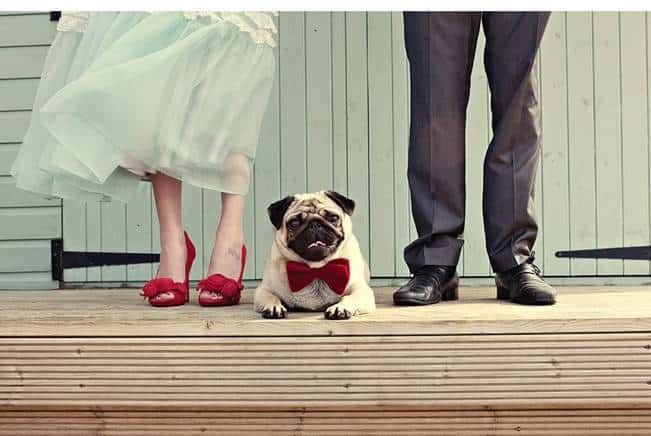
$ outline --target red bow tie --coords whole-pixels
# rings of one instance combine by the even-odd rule
[[[304,288],[316,279],[321,279],[328,285],[331,290],[340,295],[344,293],[350,277],[350,268],[348,259],[340,258],[331,261],[322,267],[318,268],[310,268],[307,264],[298,262],[290,261],[286,262],[286,270],[290,288],[293,292],[297,292]]]

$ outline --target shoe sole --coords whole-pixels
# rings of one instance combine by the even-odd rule
[[[510,293],[508,289],[498,286],[497,289],[497,300],[507,300],[512,302],[516,304],[525,305],[554,305],[556,302],[555,298],[539,300],[533,300],[535,301],[518,299],[511,300]]]
[[[428,301],[416,299],[408,298],[400,298],[396,299],[394,296],[394,304],[400,306],[418,306],[435,304],[441,301],[451,301],[458,300],[459,297],[458,292],[458,280],[454,287],[444,290],[442,293],[441,299],[433,301]]]

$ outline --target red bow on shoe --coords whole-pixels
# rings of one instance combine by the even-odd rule
[[[298,292],[317,279],[321,279],[328,285],[331,290],[340,295],[344,293],[350,277],[350,268],[348,259],[341,258],[330,261],[322,267],[318,268],[310,268],[307,264],[298,262],[290,261],[286,262],[286,268],[290,289],[294,292]]]
[[[171,293],[184,292],[184,284],[179,282],[175,282],[170,278],[164,277],[152,279],[145,283],[141,291],[140,295],[146,299],[150,299],[156,296],[161,293],[165,293],[167,292]]]

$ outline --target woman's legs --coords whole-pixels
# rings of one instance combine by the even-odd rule
[[[243,223],[243,218],[245,203],[245,197],[241,195],[222,193],[221,198],[222,203],[220,220],[216,231],[215,240],[208,271],[208,275],[220,273],[227,277],[235,279],[239,277],[241,266],[241,248],[244,242]]]
[[[161,249],[159,270],[156,277],[168,277],[177,282],[183,282],[185,278],[185,269],[186,251],[183,227],[181,217],[182,198],[181,193],[181,181],[161,173],[157,173],[151,176],[160,230],[160,243]],[[162,301],[173,298],[173,293],[161,293],[152,299]]]
[[[159,269],[156,277],[169,277],[178,282],[183,282],[185,278],[185,266],[186,252],[181,210],[182,202],[181,189],[182,185],[180,181],[164,174],[158,173],[151,176],[152,181],[159,224],[161,252]],[[239,276],[241,267],[241,248],[244,242],[243,223],[243,215],[246,200],[244,196],[234,194],[222,193],[221,198],[222,205],[219,223],[216,231],[215,240],[207,275],[219,273],[236,280]],[[171,293],[162,293],[154,298],[160,301],[174,297]]]

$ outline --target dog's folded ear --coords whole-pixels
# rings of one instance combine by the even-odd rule
[[[272,223],[276,229],[280,229],[282,222],[284,216],[286,212],[295,199],[295,196],[288,196],[284,198],[271,204],[267,209],[269,217]]]
[[[328,190],[330,191],[325,191],[325,195],[335,202],[347,215],[352,215],[355,208],[355,204],[354,200],[350,199],[339,193],[334,191]]]

